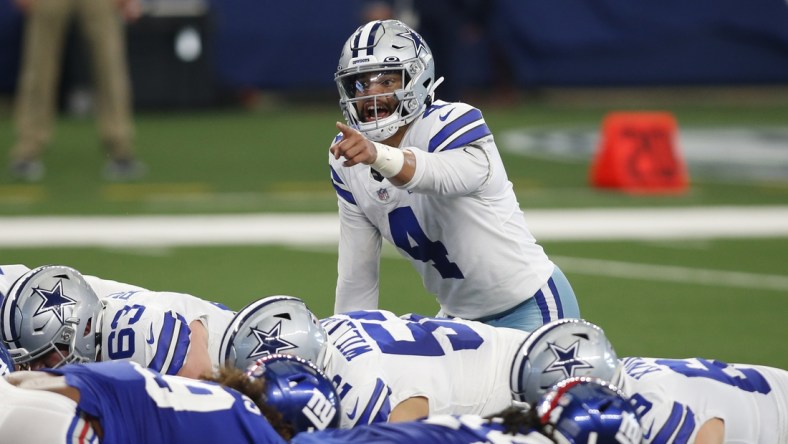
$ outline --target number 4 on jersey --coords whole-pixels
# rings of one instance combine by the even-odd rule
[[[400,207],[389,213],[389,224],[395,245],[407,253],[412,257],[423,262],[432,262],[432,266],[439,272],[442,278],[446,279],[450,278],[463,279],[464,276],[456,263],[452,262],[448,259],[448,252],[442,242],[429,239],[421,228],[415,215],[410,207]],[[416,243],[415,247],[411,245],[411,239]]]

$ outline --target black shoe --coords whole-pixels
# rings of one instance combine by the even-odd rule
[[[117,160],[113,159],[106,162],[103,171],[103,175],[106,180],[114,182],[126,182],[140,180],[147,172],[147,168],[145,164],[139,161],[133,159]]]
[[[11,177],[16,181],[31,182],[40,182],[44,177],[45,173],[45,169],[41,161],[37,160],[22,160],[20,161],[13,161],[10,166],[9,171]]]

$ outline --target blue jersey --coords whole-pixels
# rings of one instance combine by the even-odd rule
[[[13,360],[5,345],[0,341],[0,376],[6,375],[14,371],[15,367]]]
[[[352,429],[328,429],[323,431],[298,434],[290,443],[297,444],[329,444],[356,443],[375,444],[382,443],[401,444],[420,443],[463,444],[485,443],[508,444],[538,444],[553,443],[550,439],[536,432],[513,435],[504,433],[501,425],[496,422],[489,422],[481,417],[474,415],[453,416],[441,415],[419,421],[395,423],[385,423],[359,426]]]
[[[234,443],[266,443],[279,444],[285,442],[274,430],[251,400],[237,392],[215,383],[159,374],[133,362],[112,361],[98,363],[69,365],[56,369],[46,369],[51,373],[65,376],[68,385],[80,390],[78,408],[87,414],[99,419],[104,433],[103,442],[112,443]]]

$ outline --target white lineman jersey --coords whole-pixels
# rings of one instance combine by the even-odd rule
[[[220,343],[224,331],[232,319],[234,313],[225,307],[187,294],[170,292],[158,292],[132,290],[101,296],[104,307],[102,321],[102,360],[126,360],[135,362],[164,374],[176,374],[184,364],[190,343],[190,333],[189,324],[195,320],[200,320],[207,329],[209,341],[209,356],[218,356]],[[214,367],[218,366],[218,362],[214,362]]]
[[[14,282],[22,275],[30,270],[27,266],[19,264],[14,264],[12,265],[0,265],[0,303],[4,299]]]
[[[340,236],[337,298],[368,301],[377,299],[377,258],[366,257],[380,250],[381,236],[396,247],[421,275],[426,289],[436,295],[444,312],[451,315],[471,319],[499,313],[513,307],[534,294],[550,277],[555,267],[530,232],[492,136],[480,111],[467,104],[436,101],[408,129],[400,146],[417,154],[417,173],[429,163],[433,168],[417,186],[415,177],[406,187],[397,188],[387,179],[375,180],[368,165],[342,166],[343,159],[329,158],[333,185],[337,193],[340,217],[344,226]],[[461,171],[462,163],[449,164],[451,156],[464,152],[490,166],[481,170]],[[376,307],[359,303],[352,307],[340,305],[335,313]],[[466,190],[466,183],[480,184]]]
[[[713,418],[723,419],[725,426],[725,442],[738,443],[788,443],[788,371],[769,367],[741,364],[728,364],[723,362],[698,358],[682,359],[638,358],[631,357],[622,359],[624,374],[618,385],[629,396],[639,411],[644,431],[645,442],[657,444],[668,443],[694,443],[699,428],[707,421]]]
[[[512,358],[528,333],[506,328],[496,328],[477,322],[456,319],[430,318],[412,314],[399,317],[388,311],[372,310],[346,313],[321,320],[328,334],[329,344],[324,370],[333,381],[341,400],[342,412],[340,427],[349,428],[355,425],[386,421],[392,409],[410,397],[426,397],[429,402],[429,414],[470,414],[485,415],[499,412],[511,404],[511,395],[508,382]]]

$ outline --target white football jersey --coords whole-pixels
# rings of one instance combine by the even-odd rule
[[[21,276],[30,270],[30,268],[21,264],[14,264],[12,265],[0,265],[0,302],[2,301],[15,281]]]
[[[343,166],[344,158],[336,159],[329,155],[333,185],[338,195],[339,214],[341,223],[335,313],[377,308],[381,237],[393,244],[421,275],[426,289],[436,295],[444,314],[472,319],[499,313],[515,306],[533,295],[550,277],[555,267],[530,233],[492,136],[479,110],[466,104],[437,101],[409,126],[400,147],[414,152],[417,162],[415,177],[405,187],[398,188],[384,178],[376,180],[369,165]]]
[[[690,443],[694,441],[700,427],[708,420],[717,417],[725,422],[725,442],[736,443],[788,444],[788,371],[769,367],[741,364],[731,364],[698,358],[682,359],[638,358],[630,357],[622,359],[623,371],[617,384],[633,401],[642,417],[645,441],[651,443]]]
[[[234,313],[226,307],[186,294],[171,292],[159,292],[130,290],[107,295],[100,295],[102,302],[105,306],[102,317],[102,360],[129,360],[166,374],[176,374],[183,365],[189,345],[189,324],[195,320],[200,320],[206,328],[209,342],[208,347],[209,356],[214,357],[218,356],[222,335],[232,319]],[[218,366],[218,362],[213,362],[214,366]]]
[[[392,409],[407,398],[419,396],[428,398],[430,416],[438,414],[468,414],[485,415],[499,412],[510,405],[512,400],[508,382],[512,358],[528,333],[513,329],[492,327],[482,323],[455,319],[429,318],[411,314],[400,318],[388,311],[373,310],[353,312],[334,316],[321,320],[330,340],[325,363],[325,372],[334,382],[342,404],[341,428],[349,428],[355,425],[386,421]]]

